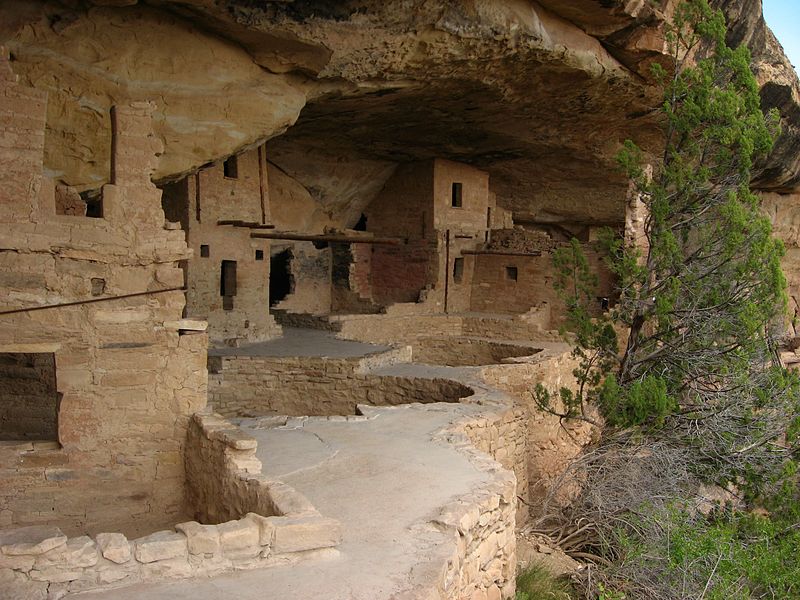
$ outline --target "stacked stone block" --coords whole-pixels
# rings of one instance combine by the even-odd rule
[[[189,416],[206,404],[205,334],[182,335],[181,326],[183,274],[176,264],[190,257],[182,232],[165,227],[159,192],[149,179],[162,144],[150,132],[150,103],[136,103],[114,109],[114,169],[111,183],[102,187],[102,218],[56,214],[54,182],[41,175],[47,96],[18,84],[4,52],[0,52],[0,155],[5,156],[0,185],[0,311],[98,300],[104,301],[0,315],[0,353],[54,354],[58,397],[57,433],[48,440],[0,441],[0,527],[55,524],[71,535],[119,528],[128,533],[150,531],[180,518],[185,508],[183,455]]]
[[[341,540],[341,527],[339,521],[321,516],[305,497],[283,483],[269,480],[260,473],[260,463],[255,457],[257,441],[217,415],[199,413],[193,417],[187,454],[190,495],[195,512],[203,522],[191,521],[132,540],[119,532],[69,538],[56,526],[31,526],[0,531],[0,588],[11,597],[55,600],[70,592],[117,587],[135,583],[211,576],[230,571],[291,564],[301,560],[334,555]]]
[[[399,357],[396,350],[370,357],[341,359],[305,357],[219,356],[209,358],[209,401],[216,411],[225,416],[259,416],[272,414],[298,416],[305,415],[354,415],[358,405],[397,405],[418,402],[456,402],[472,393],[467,387],[448,379],[416,379],[370,374],[368,370],[395,362]]]

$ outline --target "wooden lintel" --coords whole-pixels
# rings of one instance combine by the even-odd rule
[[[541,251],[536,251],[526,252],[516,251],[480,250],[463,250],[461,255],[490,255],[507,256],[534,257],[543,255]]]
[[[303,234],[287,232],[274,232],[253,232],[249,237],[259,239],[268,239],[298,241],[327,242],[331,243],[368,244],[399,245],[407,243],[407,240],[400,238],[376,237],[336,235],[332,234]]]
[[[265,224],[254,222],[250,222],[238,220],[218,220],[216,225],[221,225],[230,226],[253,229],[274,229],[276,225],[270,224]]]

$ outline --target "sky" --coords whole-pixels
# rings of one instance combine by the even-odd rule
[[[763,0],[763,9],[765,20],[783,47],[786,55],[794,66],[796,70],[800,71],[800,0]]]

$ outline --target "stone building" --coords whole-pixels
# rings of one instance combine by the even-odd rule
[[[187,290],[186,313],[188,317],[207,320],[211,343],[234,344],[264,340],[280,334],[280,330],[269,313],[270,246],[268,241],[252,239],[250,226],[267,226],[269,214],[268,184],[264,147],[258,147],[199,170],[194,174],[175,183],[163,185],[162,205],[167,220],[178,223],[186,233],[187,244],[193,250],[192,259],[183,263]]]
[[[597,228],[608,224],[640,246],[645,215],[613,158],[626,138],[653,154],[663,145],[649,66],[665,59],[663,33],[671,2],[459,2],[406,4],[389,0],[250,2],[89,0],[82,2],[0,2],[0,93],[0,556],[0,597],[53,600],[94,589],[103,598],[173,598],[176,579],[187,597],[242,596],[242,587],[269,598],[512,598],[517,554],[516,529],[595,433],[587,423],[566,424],[538,409],[530,390],[574,385],[574,360],[555,330],[564,312],[553,288],[552,251],[575,235],[600,277],[597,310],[613,303],[612,282],[595,241]],[[732,20],[731,40],[751,47],[765,105],[783,113],[783,136],[753,182],[789,251],[785,258],[792,299],[800,298],[800,178],[797,153],[800,82],[753,3],[716,0]]]
[[[164,223],[159,192],[149,179],[160,142],[150,134],[150,104],[142,103],[116,107],[111,116],[113,128],[113,169],[91,217],[83,207],[76,215],[58,214],[54,184],[42,174],[42,155],[45,133],[47,94],[18,84],[5,58],[0,59],[0,149],[5,167],[0,174],[0,229],[2,233],[0,309],[10,310],[0,320],[0,527],[45,523],[59,525],[67,533],[121,529],[127,532],[145,531],[174,520],[183,512],[185,483],[183,454],[189,417],[206,403],[206,335],[181,319],[184,304],[183,275],[178,263],[192,256],[181,231]]]

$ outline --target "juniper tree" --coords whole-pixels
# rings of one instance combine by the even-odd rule
[[[663,115],[666,141],[652,178],[644,175],[642,152],[629,140],[619,158],[650,212],[645,224],[647,251],[642,269],[631,268],[629,260],[614,261],[623,285],[618,317],[630,330],[618,377],[621,385],[653,375],[666,381],[670,392],[687,398],[730,393],[746,383],[739,376],[767,360],[772,332],[786,308],[785,281],[780,264],[783,245],[772,237],[770,222],[760,211],[758,198],[749,188],[754,158],[768,154],[776,134],[777,116],[762,114],[757,84],[750,68],[750,53],[744,45],[734,50],[726,45],[724,17],[704,0],[692,0],[679,5],[666,35],[670,51],[670,78],[662,67],[654,72],[664,83]]]
[[[573,504],[566,518],[594,532],[582,551],[601,552],[620,563],[600,577],[644,598],[718,597],[735,589],[757,591],[741,597],[785,597],[786,587],[757,584],[758,574],[733,577],[731,587],[719,583],[731,557],[709,554],[675,567],[669,524],[694,514],[685,511],[689,497],[700,482],[732,484],[743,502],[773,509],[771,529],[781,532],[780,524],[795,523],[800,513],[793,456],[797,451],[799,379],[780,367],[775,342],[785,326],[786,284],[780,264],[784,251],[749,186],[754,162],[769,152],[778,133],[778,115],[763,113],[748,50],[726,46],[724,17],[704,0],[684,0],[665,31],[671,64],[653,70],[664,91],[660,113],[664,129],[664,146],[657,156],[648,155],[628,140],[618,158],[649,212],[644,225],[645,245],[641,252],[614,235],[608,235],[609,265],[619,280],[619,300],[610,318],[593,319],[582,307],[594,294],[568,281],[588,281],[577,245],[555,257],[560,289],[565,299],[578,363],[578,394],[561,391],[564,409],[554,407],[552,393],[539,387],[534,395],[542,407],[563,417],[581,416],[589,399],[597,401],[612,427],[598,446],[570,467],[579,480],[588,482],[586,493]],[[745,548],[754,548],[753,561],[764,560],[781,536],[752,537],[734,518],[724,521]],[[629,335],[619,354],[607,332],[610,319]],[[692,521],[700,540],[717,525],[694,516]],[[571,531],[561,522],[557,531]],[[585,588],[596,594],[596,584]]]
[[[757,83],[751,69],[751,55],[745,45],[732,50],[725,43],[726,26],[722,13],[711,9],[706,0],[688,0],[679,5],[665,35],[670,52],[669,70],[657,67],[654,72],[663,85],[664,148],[653,165],[652,177],[644,170],[644,152],[628,140],[618,158],[648,210],[644,233],[647,241],[644,257],[617,241],[610,244],[611,264],[620,281],[620,300],[614,317],[630,332],[617,371],[606,381],[600,395],[601,403],[624,407],[632,389],[650,388],[650,403],[677,408],[678,415],[670,425],[694,432],[694,441],[723,477],[735,478],[746,470],[757,471],[772,461],[770,444],[785,433],[794,388],[779,368],[774,342],[785,326],[786,284],[780,262],[784,252],[783,244],[772,236],[770,220],[760,211],[759,198],[749,189],[754,160],[768,154],[778,133],[778,114],[762,112]]]

